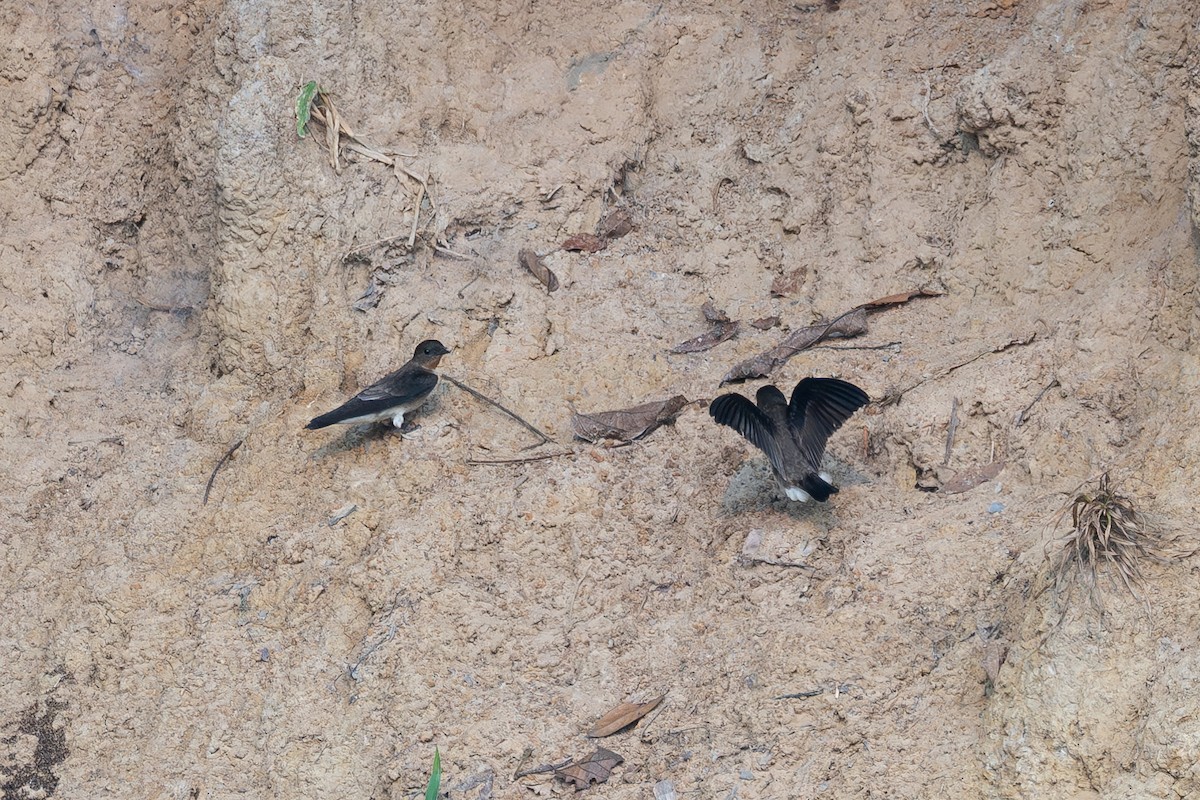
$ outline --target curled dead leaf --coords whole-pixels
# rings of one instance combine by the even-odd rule
[[[562,249],[569,251],[577,251],[591,253],[597,252],[606,248],[608,244],[607,239],[590,234],[580,233],[568,237],[561,245]]]
[[[706,321],[713,322],[729,322],[730,318],[726,312],[716,308],[712,301],[708,300],[702,306],[701,311]]]
[[[671,348],[669,352],[676,354],[681,354],[705,351],[733,337],[738,331],[740,327],[740,321],[715,322],[710,329],[705,333],[681,343]]]
[[[862,308],[874,309],[906,303],[915,297],[921,297],[942,296],[943,292],[927,287],[923,287],[910,291],[886,296],[863,304]]]
[[[608,749],[601,747],[594,753],[582,760],[575,762],[555,771],[555,776],[566,783],[573,783],[576,791],[588,788],[593,784],[605,783],[611,776],[612,770],[624,760],[622,756]]]
[[[727,313],[715,307],[712,301],[708,300],[702,306],[701,311],[706,321],[710,323],[710,329],[702,334],[679,344],[668,351],[677,354],[700,352],[711,348],[733,337],[739,330],[740,322],[730,320]]]
[[[864,334],[868,329],[866,309],[861,306],[837,317],[831,322],[808,326],[792,332],[778,345],[758,355],[740,362],[730,369],[722,379],[721,384],[767,376],[794,355],[826,339],[836,337],[849,338]]]
[[[552,292],[558,288],[558,277],[542,260],[538,254],[528,249],[522,249],[517,255],[517,261],[545,286],[547,292]]]
[[[634,228],[632,220],[628,212],[623,209],[615,209],[607,215],[598,223],[596,231],[598,237],[608,240],[620,238],[631,232]]]
[[[779,316],[770,316],[757,319],[749,323],[753,327],[760,330],[768,330],[779,325],[781,320]]]
[[[642,703],[623,702],[601,717],[587,734],[588,738],[600,738],[609,736],[635,723],[652,711],[664,700],[665,694],[652,700]]]
[[[1006,464],[1003,460],[991,463],[963,471],[958,473],[941,488],[941,494],[954,494],[966,492],[998,476]]]
[[[680,394],[665,400],[646,403],[627,409],[589,414],[575,413],[572,418],[572,429],[576,437],[594,443],[602,439],[612,439],[629,442],[647,435],[660,426],[670,421],[689,401]]]
[[[772,296],[785,297],[795,293],[799,289],[803,282],[807,272],[807,268],[798,268],[776,277],[773,281],[770,290]]]

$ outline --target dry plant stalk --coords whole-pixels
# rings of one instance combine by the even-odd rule
[[[340,148],[344,140],[346,148],[392,168],[399,180],[402,174],[419,184],[414,205],[414,219],[407,243],[410,248],[415,244],[420,219],[422,203],[429,194],[428,184],[425,178],[407,168],[402,161],[402,157],[413,157],[413,154],[401,153],[388,154],[368,144],[351,129],[337,109],[328,93],[318,89],[311,110],[311,119],[324,126],[326,133],[326,145],[330,154],[330,162],[336,173],[341,174]]]
[[[1184,557],[1189,554],[1172,546],[1171,542],[1150,528],[1130,497],[1118,493],[1106,471],[1100,478],[1098,489],[1095,493],[1082,492],[1076,496],[1071,507],[1072,531],[1062,539],[1062,547],[1054,564],[1053,570],[1056,587],[1061,588],[1077,572],[1094,602],[1099,603],[1098,576],[1105,564],[1114,583],[1118,580],[1134,599],[1141,600],[1139,591],[1146,584],[1141,565],[1145,559],[1163,562]]]

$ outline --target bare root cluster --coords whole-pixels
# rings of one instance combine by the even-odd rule
[[[1079,493],[1071,505],[1072,530],[1064,537],[1053,567],[1056,586],[1061,589],[1076,577],[1084,584],[1093,600],[1098,603],[1099,574],[1104,571],[1115,585],[1121,586],[1137,600],[1145,583],[1142,565],[1147,560],[1162,562],[1185,557],[1188,553],[1175,547],[1173,542],[1151,528],[1131,498],[1119,493],[1107,472],[1101,477],[1096,491]]]

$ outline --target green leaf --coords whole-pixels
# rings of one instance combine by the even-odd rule
[[[302,138],[307,135],[307,125],[311,116],[311,109],[313,100],[319,90],[317,81],[310,81],[303,86],[296,103],[297,130],[298,136]]]
[[[435,755],[433,765],[425,794],[425,800],[436,800],[440,787],[441,774],[440,753],[439,749],[435,745]]]

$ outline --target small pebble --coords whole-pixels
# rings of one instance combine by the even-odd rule
[[[998,513],[1004,510],[1004,504],[1000,502],[992,502],[988,507],[988,512],[993,514]]]
[[[748,781],[753,780],[753,775],[752,771],[745,769],[739,770],[739,776],[741,780]]]

